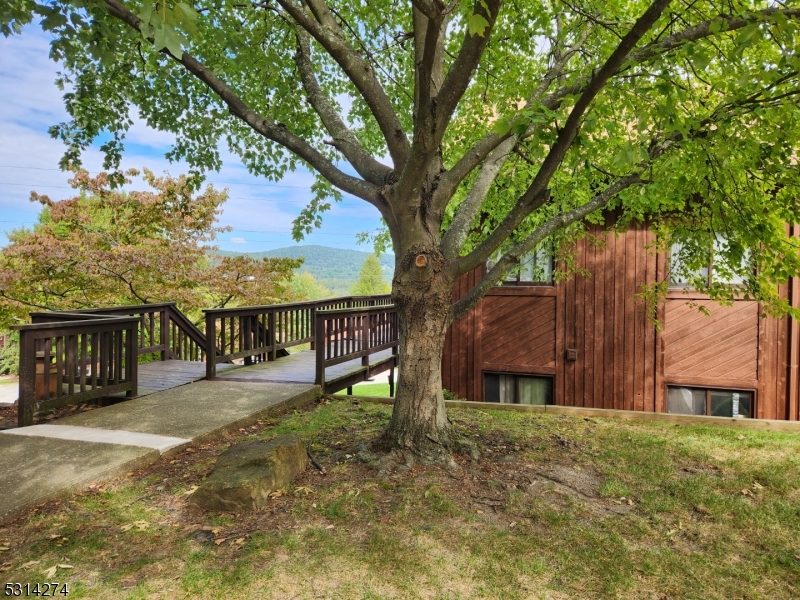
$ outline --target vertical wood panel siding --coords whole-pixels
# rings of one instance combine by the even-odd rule
[[[672,292],[656,311],[663,327],[659,333],[634,297],[645,286],[666,277],[668,258],[649,249],[655,238],[645,227],[632,227],[624,233],[606,232],[597,225],[577,245],[577,263],[592,276],[577,275],[552,287],[503,287],[492,290],[470,313],[452,325],[446,339],[442,370],[444,387],[463,398],[482,402],[484,370],[554,376],[554,402],[561,405],[664,412],[667,385],[682,385],[756,389],[756,416],[760,418],[798,420],[800,416],[800,387],[797,364],[800,352],[800,327],[789,319],[761,318],[762,308],[756,302],[736,301],[732,307],[722,307],[705,299]],[[480,280],[484,269],[477,269],[459,279],[453,289],[453,302],[459,299]],[[800,283],[793,281],[780,287],[781,296],[788,297],[794,306],[800,306]],[[691,301],[707,307],[711,314],[708,318],[686,302]],[[576,350],[578,360],[566,361],[567,350]],[[793,236],[800,234],[800,227],[792,227]]]

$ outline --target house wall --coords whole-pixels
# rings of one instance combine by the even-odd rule
[[[721,306],[700,295],[673,290],[659,308],[660,332],[649,320],[636,296],[643,286],[664,278],[667,257],[648,248],[655,238],[645,227],[634,227],[623,233],[605,232],[599,226],[577,244],[578,267],[588,272],[552,286],[496,287],[473,310],[452,325],[446,341],[443,363],[443,386],[460,397],[483,402],[483,372],[499,372],[551,376],[554,380],[554,401],[558,405],[665,412],[667,385],[678,385],[748,390],[754,391],[757,418],[798,420],[798,325],[791,319],[762,318],[758,302],[738,300],[729,307]],[[463,296],[482,276],[483,268],[462,276],[454,288],[453,301]],[[796,305],[800,296],[796,280],[781,288],[781,293]],[[708,317],[697,309],[701,304],[711,313]]]

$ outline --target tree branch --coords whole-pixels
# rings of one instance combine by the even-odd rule
[[[442,244],[444,256],[451,260],[458,256],[468,233],[470,225],[478,213],[487,196],[492,184],[513,148],[521,137],[528,137],[536,131],[536,125],[531,123],[523,136],[509,134],[491,153],[483,164],[477,179],[464,202],[459,207],[450,227],[443,237]],[[558,58],[529,98],[526,105],[530,106],[540,101],[553,81],[561,76],[569,61],[588,39],[589,27],[581,37],[562,55]],[[455,167],[442,178],[437,192],[442,211],[463,178]],[[558,106],[563,96],[557,94],[549,96],[543,105],[554,111]]]
[[[311,50],[310,37],[304,29],[298,29],[296,33],[298,40],[298,50],[295,56],[295,61],[309,102],[322,121],[325,127],[333,139],[333,144],[345,157],[363,178],[373,184],[379,186],[383,185],[392,169],[380,163],[364,150],[353,133],[345,124],[319,85],[311,61]]]
[[[655,0],[623,38],[603,65],[591,79],[576,102],[559,134],[531,184],[499,226],[467,256],[461,258],[450,265],[455,275],[466,273],[484,262],[489,255],[508,237],[525,218],[544,203],[548,198],[547,186],[577,135],[582,117],[593,100],[623,63],[636,44],[649,30],[658,19],[671,0]]]
[[[315,15],[319,15],[320,21],[315,20],[299,5],[292,0],[277,0],[283,9],[304,29],[319,42],[342,69],[361,94],[382,132],[396,170],[401,170],[407,161],[410,147],[405,133],[389,99],[371,67],[348,42],[342,30],[323,0],[311,0],[309,3]]]
[[[488,42],[503,0],[478,0],[473,7],[474,14],[483,17],[488,24],[482,35],[466,33],[460,50],[436,94],[433,93],[434,62],[438,54],[440,62],[443,51],[442,42],[444,31],[441,20],[427,20],[422,58],[417,70],[418,108],[415,118],[414,137],[409,158],[396,185],[396,196],[401,197],[417,196],[416,188],[420,187],[432,162],[439,154],[441,145],[447,126],[458,103],[466,90]],[[421,24],[422,19],[415,19],[415,29]],[[415,30],[415,38],[420,38],[419,33]]]
[[[243,101],[218,77],[209,69],[188,53],[183,52],[181,57],[177,58],[166,52],[164,53],[181,64],[198,79],[206,84],[227,106],[230,113],[244,122],[262,136],[279,144],[303,159],[333,185],[376,206],[383,214],[386,209],[385,203],[379,198],[379,188],[370,183],[344,173],[308,142],[295,135],[282,123],[276,123],[258,114]],[[141,20],[124,6],[120,0],[105,0],[109,13],[124,22],[137,32],[141,31]],[[148,41],[153,42],[153,35],[147,35]]]
[[[556,231],[581,220],[607,205],[609,201],[621,191],[635,184],[642,183],[641,176],[641,171],[624,176],[588,202],[567,212],[556,215],[546,222],[527,237],[509,250],[488,273],[484,276],[480,282],[450,308],[449,316],[450,322],[459,318],[476,305],[486,292],[497,284],[509,269],[523,256]]]

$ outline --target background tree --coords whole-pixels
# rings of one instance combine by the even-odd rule
[[[27,322],[27,313],[33,310],[51,310],[176,301],[181,309],[197,317],[200,308],[221,307],[238,302],[257,304],[283,301],[287,296],[284,282],[303,261],[287,259],[254,260],[246,257],[227,258],[211,262],[208,244],[221,229],[215,223],[226,194],[208,186],[202,193],[194,193],[194,185],[188,177],[156,177],[145,169],[144,179],[155,191],[122,193],[109,188],[109,177],[105,173],[91,179],[85,172],[78,173],[70,182],[82,193],[74,198],[56,202],[34,193],[31,200],[41,202],[44,206],[37,225],[31,230],[15,230],[9,237],[10,243],[0,254],[0,328],[15,322]]]
[[[67,145],[63,166],[77,164],[82,150],[104,129],[109,169],[118,163],[132,105],[152,127],[174,132],[178,140],[169,157],[185,159],[198,170],[219,168],[218,142],[224,139],[252,172],[274,179],[301,165],[318,174],[313,197],[294,225],[298,237],[319,224],[321,215],[344,192],[373,205],[384,218],[396,259],[392,294],[399,314],[401,371],[387,442],[431,460],[447,460],[453,440],[441,393],[441,357],[446,329],[480,299],[520,257],[546,240],[562,247],[605,208],[618,210],[620,227],[633,219],[650,219],[663,235],[681,238],[691,253],[708,255],[711,244],[725,234],[719,260],[746,277],[747,293],[781,309],[773,283],[800,270],[796,248],[787,238],[783,223],[798,221],[797,180],[799,43],[795,1],[641,0],[602,3],[595,0],[425,0],[350,2],[343,0],[195,0],[193,6],[169,0],[6,0],[0,10],[0,31],[10,35],[35,17],[53,37],[52,57],[63,62],[66,107],[73,119],[52,129]],[[503,255],[465,297],[451,306],[451,288],[458,277],[482,265],[499,248]],[[740,263],[745,247],[750,252],[751,270]]]
[[[294,299],[301,301],[306,301],[319,300],[333,297],[332,292],[326,287],[317,281],[317,280],[311,273],[305,272],[294,274],[289,283],[289,289]]]
[[[372,253],[365,260],[360,270],[358,279],[351,289],[352,295],[372,295],[387,294],[392,290],[384,278],[382,267],[377,257]]]

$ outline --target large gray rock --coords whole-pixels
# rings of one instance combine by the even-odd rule
[[[190,498],[190,503],[204,510],[238,512],[258,509],[265,505],[270,493],[286,485],[306,468],[308,459],[305,446],[299,437],[291,435],[282,435],[268,442],[259,441],[242,444],[232,447],[220,455],[212,472]]]

